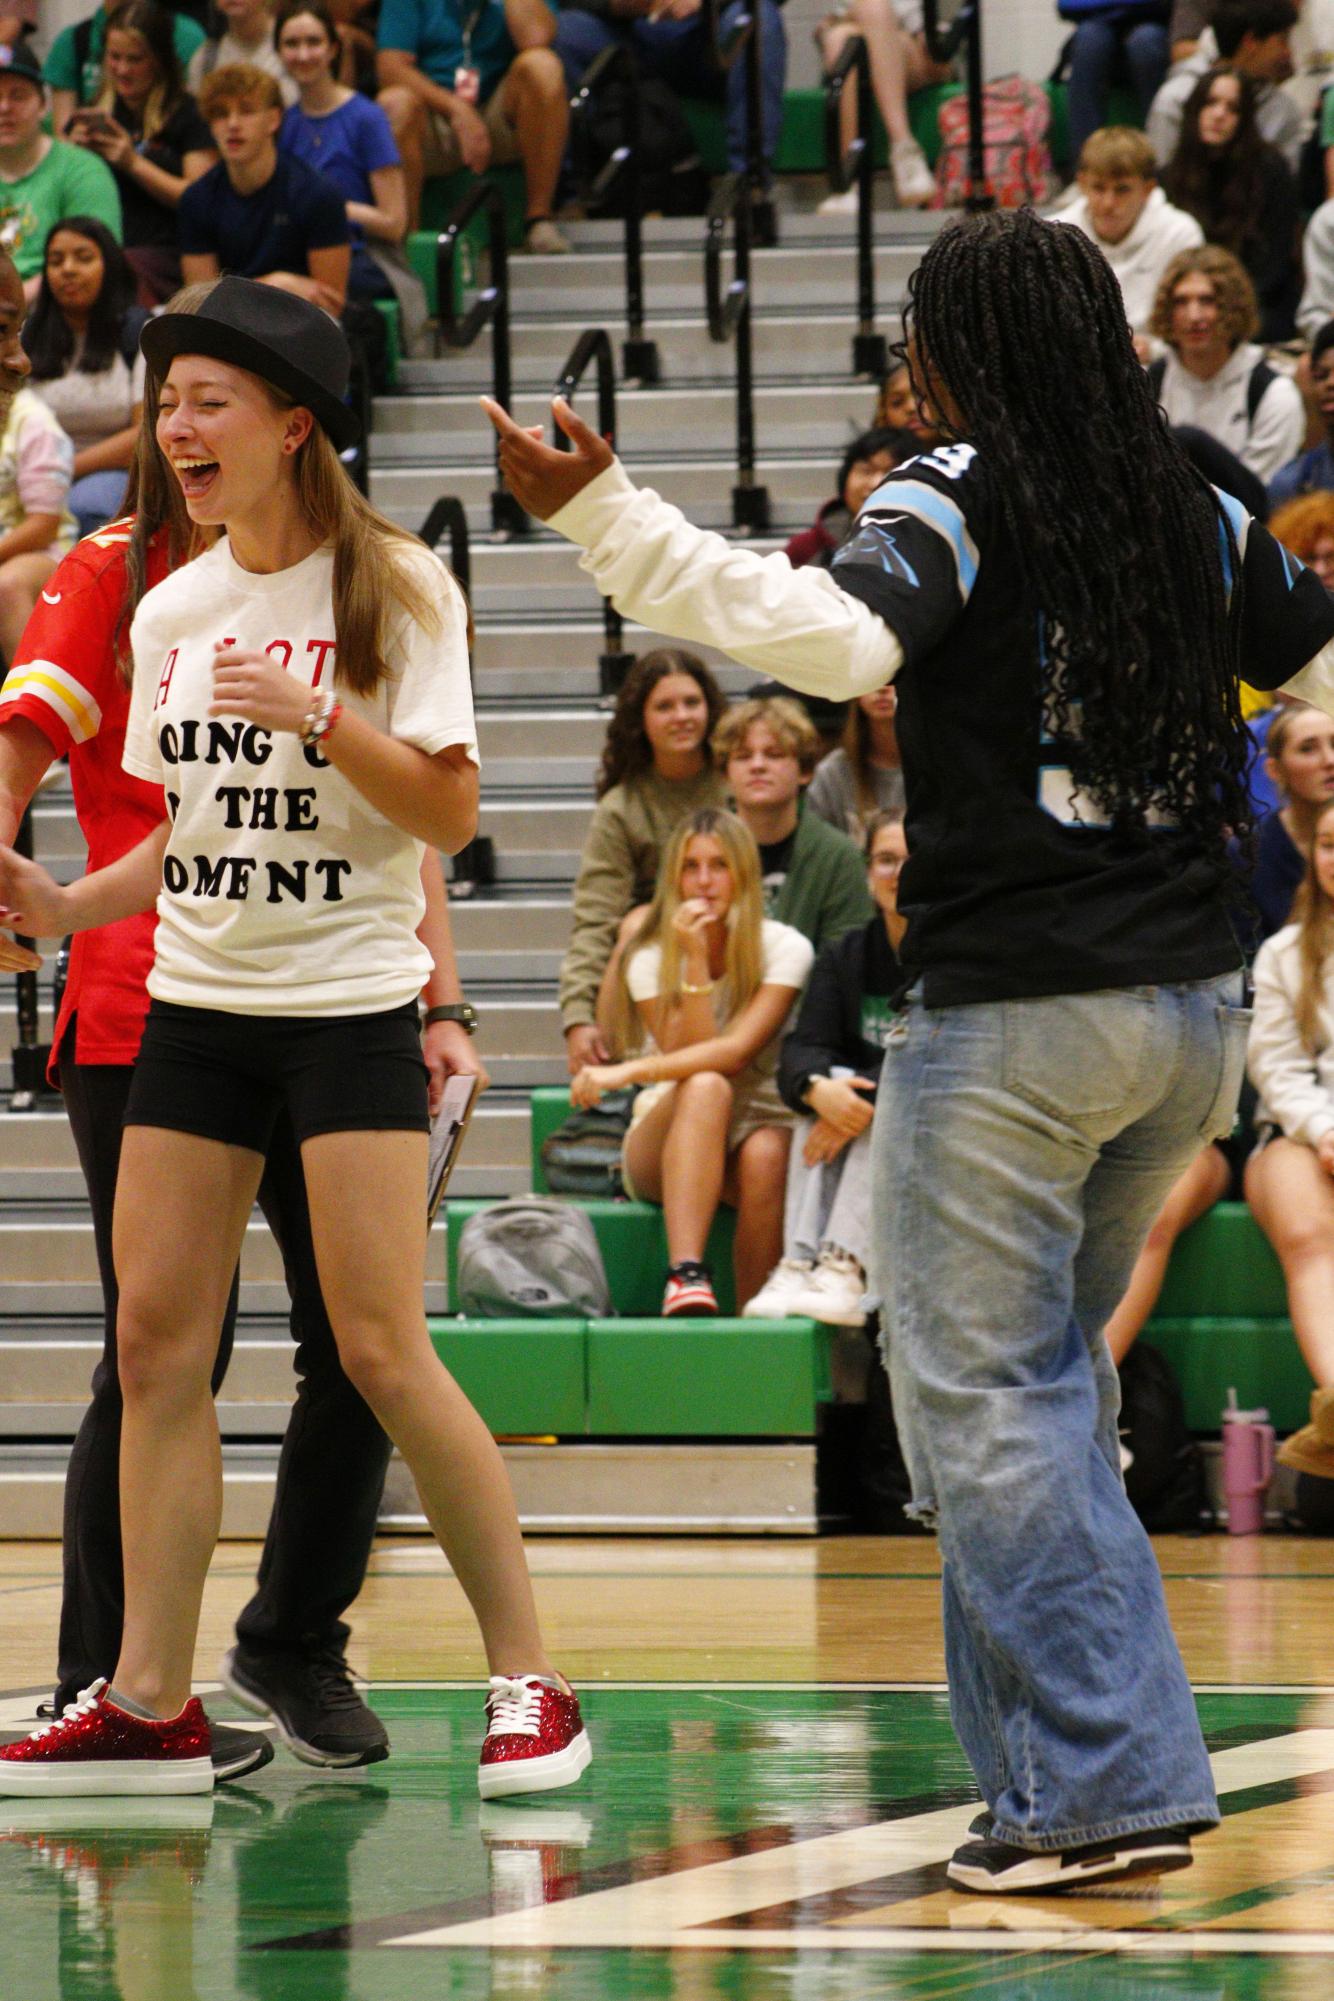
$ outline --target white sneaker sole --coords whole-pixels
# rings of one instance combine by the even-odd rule
[[[795,1300],[789,1309],[789,1317],[810,1318],[823,1325],[860,1328],[865,1326],[867,1316],[860,1306],[852,1306],[842,1309],[816,1295]]]
[[[1014,1864],[998,1874],[979,1866],[951,1860],[947,1868],[948,1880],[962,1888],[994,1894],[1021,1893],[1042,1894],[1074,1888],[1090,1882],[1128,1879],[1139,1875],[1162,1874],[1190,1867],[1194,1858],[1190,1849],[1173,1840],[1158,1847],[1140,1847],[1118,1851],[1114,1848],[1083,1862],[1068,1862],[1063,1866],[1057,1853],[1033,1853],[1026,1861]]]
[[[215,1777],[210,1757],[156,1761],[123,1761],[101,1760],[60,1764],[24,1764],[0,1760],[0,1794],[7,1797],[46,1798],[136,1796],[174,1796],[212,1792]]]
[[[586,1731],[582,1730],[562,1751],[525,1760],[504,1761],[497,1764],[479,1766],[478,1776],[479,1792],[484,1800],[512,1795],[551,1791],[570,1785],[576,1781],[591,1761],[591,1747]]]

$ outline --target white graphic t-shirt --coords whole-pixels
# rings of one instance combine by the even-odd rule
[[[134,683],[123,762],[128,773],[165,787],[172,828],[166,851],[150,994],[167,1002],[252,1014],[334,1016],[388,1010],[416,996],[432,968],[429,953],[414,934],[425,909],[419,874],[425,845],[383,818],[313,747],[234,717],[210,718],[216,642],[269,652],[305,684],[322,688],[333,684],[336,658],[332,596],[333,551],[326,546],[286,571],[260,575],[240,568],[225,539],[146,594],[131,625]],[[437,559],[424,549],[405,558],[421,566],[442,616],[438,635],[424,630],[404,613],[389,624],[388,676],[370,698],[338,690],[341,702],[385,732],[430,754],[460,744],[477,761],[463,600]]]

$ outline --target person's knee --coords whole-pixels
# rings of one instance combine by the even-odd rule
[[[411,1372],[402,1342],[395,1337],[400,1331],[389,1318],[368,1308],[350,1313],[338,1326],[338,1353],[344,1375],[372,1411],[393,1411],[410,1389]]]
[[[705,1070],[696,1073],[680,1082],[677,1087],[677,1115],[684,1111],[697,1115],[707,1116],[725,1123],[730,1116],[734,1094],[731,1081],[720,1072]]]
[[[379,92],[376,101],[384,112],[396,137],[417,132],[424,127],[425,107],[421,99],[404,86],[391,86]]]
[[[197,1345],[183,1335],[178,1322],[163,1312],[161,1299],[121,1289],[116,1336],[118,1374],[122,1397],[126,1402],[176,1397],[208,1387],[209,1368]]]
[[[560,55],[551,47],[525,49],[517,56],[508,73],[508,80],[514,91],[516,114],[525,99],[548,106],[559,100],[564,103],[566,89],[565,74]]]

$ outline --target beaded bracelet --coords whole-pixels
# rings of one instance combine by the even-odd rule
[[[343,712],[342,707],[329,688],[319,693],[299,728],[299,740],[303,746],[318,745],[332,732]]]

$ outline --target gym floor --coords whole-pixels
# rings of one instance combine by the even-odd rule
[[[947,1889],[942,1866],[977,1806],[943,1693],[935,1545],[922,1540],[532,1542],[529,1552],[555,1656],[583,1694],[596,1762],[579,1786],[544,1800],[480,1806],[473,1777],[482,1722],[480,1664],[467,1606],[431,1544],[383,1541],[354,1616],[351,1654],[392,1734],[393,1758],[357,1774],[318,1775],[283,1752],[252,1780],[199,1800],[0,1803],[0,1997],[16,2001],[536,2001],[856,2001],[979,1994],[1011,2001],[1153,2001],[1182,1996],[1328,2001],[1334,1977],[1334,1548],[1279,1536],[1159,1540],[1156,1547],[1212,1752],[1225,1819],[1186,1872],[1100,1897],[984,1900]],[[0,1727],[19,1728],[48,1688],[60,1577],[57,1545],[0,1544]],[[224,1544],[211,1572],[199,1660],[201,1692],[250,1585],[257,1548]]]

